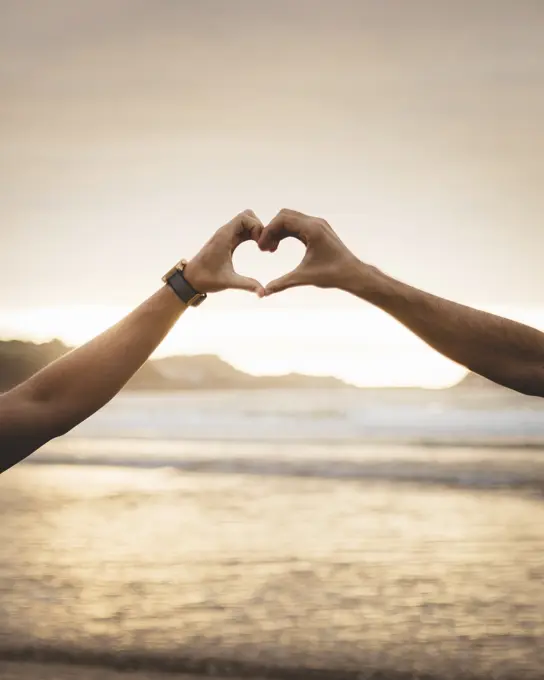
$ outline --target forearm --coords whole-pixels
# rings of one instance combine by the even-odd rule
[[[14,465],[51,439],[66,432],[94,413],[112,399],[148,358],[160,343],[188,305],[195,305],[203,301],[207,294],[232,289],[253,291],[261,296],[264,292],[260,282],[235,273],[232,262],[232,254],[241,243],[250,239],[257,241],[264,226],[251,210],[245,210],[221,227],[186,266],[179,263],[167,276],[167,284],[116,325],[85,345],[62,357],[13,390],[0,396],[0,473]]]
[[[355,272],[347,291],[375,305],[395,318],[437,351],[459,364],[498,383],[527,394],[544,396],[544,334],[534,329],[519,323],[440,298],[397,281],[374,269],[369,277],[368,266],[364,264],[364,274]]]
[[[40,411],[46,413],[53,433],[57,434],[65,432],[92,414],[114,397],[117,393],[142,365],[161,342],[185,309],[184,305],[169,287],[166,286],[153,295],[117,324],[81,347],[69,353],[43,369],[16,389],[23,393],[26,400],[39,405]]]

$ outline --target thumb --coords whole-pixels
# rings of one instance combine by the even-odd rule
[[[263,297],[265,293],[264,289],[261,283],[252,278],[243,276],[236,273],[233,273],[229,278],[229,288],[233,289],[244,290],[256,293],[259,297]]]
[[[303,285],[304,283],[299,271],[296,269],[291,272],[268,283],[265,288],[264,294],[267,296],[287,290],[287,289]]]

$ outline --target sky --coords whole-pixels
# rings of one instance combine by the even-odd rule
[[[325,217],[357,255],[396,277],[440,295],[544,327],[544,131],[544,4],[539,0],[179,0],[0,0],[0,336],[43,340],[56,337],[78,345],[117,320],[159,286],[162,274],[179,258],[192,256],[215,229],[242,209],[251,208],[266,222],[283,206]],[[463,370],[438,356],[384,314],[343,293],[307,288],[260,301],[238,291],[219,294],[185,316],[158,354],[212,352],[253,373],[275,373],[293,370],[336,375],[363,385],[401,384],[444,385],[461,378]],[[238,269],[266,282],[294,265],[302,255],[300,243],[285,241],[274,256],[260,254],[253,244],[243,246],[235,259]]]

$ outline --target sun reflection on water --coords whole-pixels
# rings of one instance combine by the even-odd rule
[[[496,665],[536,664],[544,661],[535,640],[544,639],[542,544],[543,505],[535,499],[503,495],[499,504],[492,495],[405,486],[401,494],[394,485],[328,480],[185,473],[107,468],[40,468],[31,466],[12,471],[2,497],[4,522],[0,531],[5,550],[0,605],[12,640],[35,638],[57,644],[59,640],[89,647],[107,645],[126,650],[136,647],[173,653],[224,654],[318,664],[351,665],[386,658],[390,664],[409,668],[417,664],[436,671],[444,663],[483,669]]]

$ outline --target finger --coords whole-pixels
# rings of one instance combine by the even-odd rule
[[[277,248],[280,241],[287,235],[286,226],[286,210],[281,210],[264,229],[261,234],[258,244],[260,249],[264,251],[274,252]]]
[[[274,280],[267,284],[264,290],[264,295],[267,296],[281,292],[294,287],[305,285],[305,279],[298,268],[287,274]]]
[[[233,273],[229,276],[228,283],[228,287],[232,289],[244,290],[256,293],[259,297],[263,297],[265,293],[264,288],[260,282],[252,278]]]
[[[304,222],[302,214],[288,209],[282,209],[276,216],[262,231],[258,244],[260,249],[264,251],[274,252],[282,239],[290,236],[300,239],[304,244],[306,241],[304,231]]]
[[[236,220],[236,225],[235,232],[237,244],[247,240],[253,240],[258,242],[262,233],[264,226],[261,221],[252,210],[248,209],[241,213]]]

